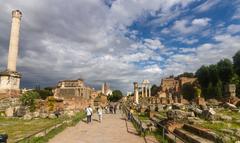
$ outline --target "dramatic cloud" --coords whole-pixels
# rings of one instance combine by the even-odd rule
[[[237,10],[237,6],[231,16],[235,23],[229,20],[227,25],[224,20],[221,29],[213,24],[222,19],[217,19],[211,15],[206,15],[202,17],[198,15],[193,15],[192,11],[206,12],[222,1],[200,0],[176,0],[142,0],[138,1],[134,0],[75,0],[68,2],[61,0],[16,0],[14,1],[4,0],[0,2],[0,66],[0,70],[4,70],[6,66],[10,28],[11,24],[11,11],[14,9],[19,9],[23,12],[23,16],[21,24],[21,31],[19,57],[17,70],[23,74],[22,87],[34,87],[35,85],[48,86],[54,86],[59,80],[83,78],[89,84],[98,89],[105,80],[110,83],[111,87],[125,91],[132,90],[132,83],[136,81],[140,82],[144,79],[148,79],[154,84],[159,84],[161,78],[173,74],[177,74],[186,71],[190,71],[194,72],[201,64],[210,64],[215,62],[224,57],[231,58],[236,51],[239,50],[239,26],[236,21],[238,8]]]

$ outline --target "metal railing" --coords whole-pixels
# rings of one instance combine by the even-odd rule
[[[142,121],[137,118],[137,117],[132,114],[134,113],[131,113],[129,109],[124,105],[122,106],[123,114],[124,112],[128,120],[130,120],[136,128],[139,133],[144,136],[146,135],[147,129],[143,127],[143,125]]]
[[[186,142],[185,140],[173,132],[169,131],[166,127],[159,123],[158,121],[154,120],[151,118],[151,120],[155,123],[153,124],[157,124],[155,126],[160,130],[162,138],[163,141],[167,141],[170,139],[165,135],[167,134],[171,135],[175,138],[171,138],[173,139],[172,142],[177,143],[177,141]]]
[[[15,143],[20,143],[20,142],[29,140],[33,137],[39,137],[47,135],[48,133],[54,129],[58,128],[64,124],[62,123],[57,123],[59,124],[51,125],[41,130],[34,133],[23,138],[16,141]]]
[[[167,134],[172,135],[174,137],[172,141],[172,142],[177,143],[177,141],[186,142],[186,141],[177,135],[173,132],[170,131],[165,127],[157,121],[152,119],[151,117],[151,119],[154,123],[156,127],[160,130],[162,139],[161,138],[162,142],[168,142],[169,139],[168,138],[166,135]],[[130,117],[130,121],[136,126],[137,130],[139,130],[141,134],[145,136],[147,131],[147,129],[142,126],[142,122],[137,118],[133,115],[127,107],[128,106],[124,105],[122,107],[123,112],[125,113],[129,120]]]

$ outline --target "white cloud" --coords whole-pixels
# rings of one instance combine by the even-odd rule
[[[175,22],[171,29],[173,31],[177,31],[183,34],[188,34],[196,32],[201,30],[207,26],[209,25],[209,21],[212,19],[208,18],[201,18],[199,19],[194,19],[191,21],[187,19],[184,19],[175,21]]]
[[[208,18],[201,18],[199,19],[195,19],[192,21],[192,25],[203,26],[207,26],[209,23],[210,19]]]
[[[145,41],[144,45],[145,45],[151,49],[155,50],[158,49],[164,49],[165,48],[164,45],[161,43],[162,42],[157,39],[144,39],[144,43]]]
[[[205,12],[209,10],[211,8],[218,4],[221,0],[208,0],[194,9],[198,12]]]
[[[227,30],[228,32],[233,34],[236,33],[240,32],[240,25],[232,24],[231,26],[230,24],[227,28]]]

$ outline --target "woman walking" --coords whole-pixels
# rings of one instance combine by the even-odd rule
[[[102,107],[99,107],[97,111],[99,117],[99,121],[101,124],[102,120],[103,112]]]

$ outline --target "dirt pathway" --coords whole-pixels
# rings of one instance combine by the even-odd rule
[[[145,143],[143,137],[138,136],[136,131],[132,125],[131,123],[125,121],[125,119],[121,117],[121,114],[104,114],[102,123],[97,122],[97,117],[98,116],[94,115],[93,120],[93,122],[89,124],[84,123],[86,122],[81,122],[76,125],[77,126],[67,128],[62,132],[49,141],[49,143]]]

